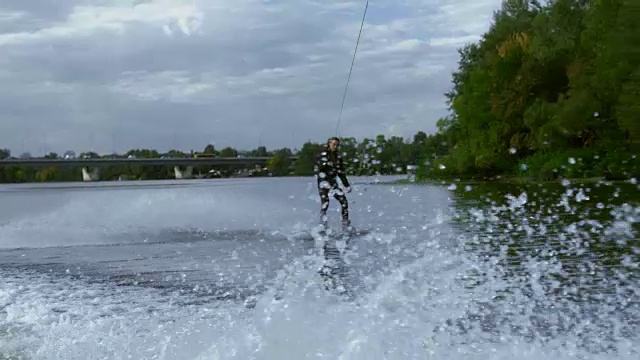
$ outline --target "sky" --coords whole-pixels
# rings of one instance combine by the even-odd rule
[[[121,152],[134,148],[201,150],[210,142],[217,148],[231,146],[239,149],[299,147],[306,141],[323,141],[336,134],[359,139],[378,135],[412,137],[417,131],[436,132],[436,121],[448,113],[444,95],[451,87],[451,74],[457,67],[459,46],[478,40],[487,29],[502,0],[370,0],[339,127],[338,118],[366,0],[57,0],[1,0],[0,13],[0,148],[10,148],[15,156],[27,150],[35,156],[50,152],[76,151]]]

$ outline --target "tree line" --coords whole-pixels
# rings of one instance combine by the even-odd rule
[[[452,74],[453,88],[446,94],[450,115],[438,121],[438,138],[445,144],[442,148],[427,150],[430,154],[419,170],[418,178],[439,177],[488,178],[500,175],[527,176],[542,180],[569,177],[575,178],[603,176],[612,179],[628,179],[639,174],[636,157],[640,142],[640,25],[640,2],[636,0],[554,0],[542,4],[535,0],[507,0],[495,14],[490,28],[477,43],[467,45],[459,50],[460,58],[457,70]]]
[[[313,174],[314,161],[327,142],[324,138],[322,141],[308,141],[299,149],[284,148],[269,150],[263,146],[247,151],[241,151],[228,146],[219,150],[212,144],[208,144],[201,152],[173,150],[164,153],[151,149],[132,149],[123,154],[109,154],[101,155],[94,152],[83,152],[77,157],[86,158],[154,158],[171,157],[175,158],[196,157],[269,157],[265,171],[252,172],[254,176],[309,176]],[[366,138],[359,142],[354,137],[346,137],[341,139],[340,153],[345,159],[348,175],[381,175],[406,173],[408,165],[414,165],[422,158],[426,143],[430,137],[420,130],[411,140],[396,136],[388,138],[380,134],[374,139]],[[13,166],[0,168],[0,182],[10,183],[23,182],[75,181],[81,180],[81,167],[41,167]],[[145,166],[127,165],[100,166],[100,178],[104,180],[131,179],[169,179],[174,178],[173,166]],[[214,166],[200,165],[194,167],[194,174],[206,174],[212,169],[217,169],[222,176],[232,176],[242,169],[245,165],[220,165]],[[10,158],[11,154],[8,149],[0,150],[0,159]],[[43,157],[52,159],[61,158],[57,153],[50,153]],[[294,156],[298,157],[294,163],[290,158]]]

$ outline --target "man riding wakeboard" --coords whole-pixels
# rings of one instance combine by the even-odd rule
[[[341,204],[341,209],[343,232],[353,232],[349,218],[348,202],[344,192],[350,193],[351,189],[350,185],[345,173],[343,158],[338,154],[338,149],[340,142],[338,137],[333,137],[328,140],[325,148],[317,158],[314,168],[314,174],[317,180],[317,185],[321,201],[320,222],[325,230],[327,226],[327,212],[329,205],[329,195],[332,191],[334,198]],[[339,177],[344,187],[344,191],[339,188],[335,178]]]

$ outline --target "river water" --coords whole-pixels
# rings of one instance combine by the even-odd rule
[[[312,178],[229,179],[95,183],[3,185],[0,191],[0,359],[520,359],[639,359],[640,332],[637,222],[640,217],[637,185],[597,183],[586,184],[562,183],[529,186],[447,183],[431,185],[379,184],[380,178],[353,178],[354,190],[349,196],[353,225],[369,232],[346,241],[319,237],[314,230],[320,204]],[[325,263],[326,244],[336,251],[333,279],[347,292],[325,288],[319,271]],[[332,199],[330,216],[333,229],[339,225],[338,203]]]

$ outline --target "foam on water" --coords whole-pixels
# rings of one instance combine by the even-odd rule
[[[34,272],[6,271],[0,291],[0,346],[3,356],[45,359],[301,359],[306,358],[357,359],[637,359],[639,355],[638,277],[625,270],[637,268],[638,248],[633,231],[639,209],[629,204],[612,208],[616,215],[612,223],[601,223],[582,216],[575,220],[558,219],[557,206],[575,214],[575,203],[585,201],[583,196],[562,196],[560,202],[531,214],[528,209],[535,195],[523,193],[496,204],[469,209],[467,232],[451,232],[450,222],[455,220],[445,210],[420,220],[408,212],[397,228],[371,232],[343,254],[351,274],[346,281],[356,290],[355,300],[324,290],[319,271],[323,258],[315,253],[297,258],[280,271],[266,291],[251,301],[204,302],[183,294],[165,295],[154,289],[88,283],[81,279],[62,278]],[[110,225],[119,228],[136,225],[129,217],[145,208],[160,220],[176,224],[175,213],[159,206],[175,206],[176,195],[132,195],[119,216],[102,212]],[[588,257],[570,258],[588,252],[585,242],[596,234],[604,236],[598,241],[633,247],[635,256],[626,254],[620,266],[607,269]],[[514,268],[512,248],[532,246],[526,239],[548,236],[552,222],[566,221],[562,231],[548,240],[567,244],[562,254],[553,253],[551,246],[521,256]],[[250,213],[256,202],[233,193],[231,215],[220,214],[220,222],[246,214],[263,216],[262,222],[287,212]],[[193,198],[180,206],[195,206],[198,210],[183,208],[183,225],[191,226],[203,219],[198,214],[209,202]],[[87,215],[66,224],[103,224]],[[139,218],[148,228],[159,223]],[[105,196],[104,200],[117,207],[113,196]],[[590,293],[588,282],[600,279]],[[368,192],[391,191],[382,187]],[[141,205],[150,200],[155,206]],[[70,204],[65,216],[73,212]]]
[[[489,271],[463,256],[441,248],[437,243],[432,242],[422,248],[424,257],[369,280],[376,283],[374,290],[361,296],[353,302],[324,291],[317,273],[321,259],[313,256],[301,258],[283,270],[271,290],[260,296],[255,308],[247,308],[232,302],[201,305],[184,305],[180,296],[165,298],[147,289],[119,291],[106,287],[92,286],[79,282],[48,279],[44,276],[22,277],[31,284],[24,286],[9,280],[0,295],[6,317],[4,321],[12,324],[13,329],[4,329],[6,336],[2,348],[24,354],[28,358],[50,359],[123,358],[146,359],[233,359],[325,358],[338,359],[462,359],[466,358],[499,359],[608,359],[612,353],[590,351],[582,344],[586,340],[614,346],[616,359],[637,359],[637,337],[629,340],[629,334],[608,340],[600,333],[582,335],[590,328],[590,319],[570,319],[573,329],[547,338],[539,335],[527,336],[512,330],[515,325],[530,331],[542,331],[531,317],[540,316],[530,295],[515,293],[494,309],[485,306],[510,283],[495,276],[481,286],[469,287],[465,283],[470,270]],[[483,329],[482,321],[497,322],[497,317],[503,317],[503,323],[490,331]],[[400,239],[371,239],[373,243],[396,241]],[[549,320],[558,320],[559,314],[547,314]],[[12,337],[20,337],[20,342],[13,341]]]
[[[244,307],[230,306],[224,303],[201,305],[185,303],[179,294],[161,295],[152,289],[140,288],[129,288],[125,291],[108,286],[61,278],[54,278],[40,274],[21,274],[15,277],[7,276],[0,292],[0,358],[47,359],[192,359],[215,336],[224,332],[225,325],[242,319]]]
[[[136,238],[134,233],[142,233],[147,236],[157,235],[168,229],[195,229],[205,231],[225,229],[245,230],[250,229],[274,229],[291,228],[299,224],[291,220],[298,209],[293,201],[284,202],[263,189],[245,189],[241,183],[207,191],[197,187],[180,188],[176,187],[137,190],[87,191],[65,192],[59,195],[55,206],[46,206],[44,211],[36,209],[0,223],[0,248],[66,246],[112,244],[141,241],[146,238]],[[272,187],[272,183],[266,182],[261,186]],[[304,193],[306,187],[301,187],[299,192]]]

